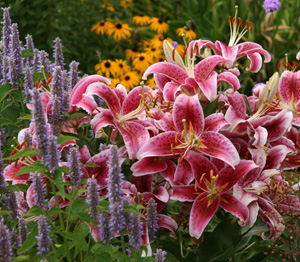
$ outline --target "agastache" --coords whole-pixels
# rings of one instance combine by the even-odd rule
[[[68,90],[71,91],[77,83],[79,81],[78,72],[78,67],[79,63],[75,61],[72,61],[69,66],[70,67],[69,76],[69,86]]]
[[[53,54],[55,61],[55,66],[60,66],[63,70],[64,66],[64,59],[62,49],[63,46],[62,46],[60,38],[57,37],[54,41],[55,42],[54,49],[54,56]]]
[[[142,243],[142,225],[140,220],[140,216],[137,214],[133,214],[132,217],[132,221],[129,227],[130,229],[129,243],[135,250],[139,251]]]
[[[156,233],[158,229],[158,225],[157,210],[157,205],[154,199],[151,198],[149,201],[148,205],[147,216],[147,223],[149,239],[150,242],[154,241],[156,237]]]
[[[78,153],[76,148],[72,148],[71,150],[70,148],[70,153],[68,159],[70,174],[70,179],[74,186],[78,186],[80,184],[81,180],[82,173],[80,169],[80,165],[78,160],[79,158]]]
[[[34,205],[35,205],[41,208],[45,208],[45,199],[42,184],[41,179],[39,174],[35,173],[32,176],[32,183],[34,194]]]
[[[10,191],[8,199],[8,210],[11,211],[10,216],[13,220],[17,219],[19,214],[18,209],[18,207],[15,193],[14,191]]]
[[[59,166],[60,152],[58,149],[57,138],[55,135],[51,135],[49,141],[49,155],[48,166],[51,172],[54,172],[58,167]]]
[[[10,43],[10,48],[11,54],[10,52],[10,57],[13,58],[15,68],[17,75],[17,77],[18,79],[23,72],[22,52],[22,48],[21,43],[19,37],[18,25],[15,23],[13,24],[12,25],[12,31]]]
[[[30,49],[34,50],[34,45],[33,41],[32,36],[28,34],[25,38],[26,39],[26,43],[25,47],[28,49]],[[24,60],[26,60],[26,66],[31,67],[33,66],[33,62],[34,58],[32,57],[28,57]]]
[[[97,207],[100,201],[99,194],[99,186],[94,178],[92,178],[89,182],[87,189],[87,192],[86,203],[90,206],[89,213],[92,217],[96,219],[97,217]]]
[[[3,15],[3,19],[2,38],[3,49],[4,55],[9,55],[10,51],[9,46],[11,31],[11,20],[10,16],[9,11],[10,8],[0,8],[4,11]]]
[[[9,238],[9,232],[6,225],[4,223],[3,218],[0,217],[0,257],[2,262],[9,262],[10,260],[11,250]]]
[[[112,232],[110,224],[110,220],[109,213],[105,212],[106,211],[101,211],[99,217],[100,236],[101,240],[104,244],[109,244],[110,241],[112,236]]]
[[[24,218],[22,217],[20,218],[19,219],[19,239],[20,245],[23,245],[26,239],[27,239],[28,231],[26,224],[26,222]]]
[[[27,102],[30,102],[32,98],[32,90],[34,86],[33,79],[32,80],[32,75],[31,71],[29,67],[26,67],[24,79],[24,87],[25,95]]]
[[[50,251],[50,246],[52,242],[52,241],[49,235],[50,231],[50,228],[46,220],[46,217],[42,215],[39,218],[38,222],[38,226],[39,236],[37,237],[38,241],[38,251],[37,255],[42,256],[43,256],[47,255]]]

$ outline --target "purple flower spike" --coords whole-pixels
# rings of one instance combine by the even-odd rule
[[[0,193],[2,193],[6,187],[5,179],[3,173],[4,167],[3,169],[2,153],[1,148],[0,150]]]
[[[69,91],[71,91],[77,83],[79,81],[78,70],[79,63],[75,61],[72,61],[69,66],[70,67],[69,76]]]
[[[0,53],[0,86],[2,84],[3,78],[3,56],[1,52]]]
[[[37,147],[42,157],[43,163],[45,165],[47,165],[49,148],[48,131],[42,104],[39,91],[37,89],[33,89],[33,103],[34,107],[33,112],[33,117],[32,119],[34,123],[35,127],[35,133],[37,140]]]
[[[35,205],[41,208],[45,208],[45,199],[42,184],[41,179],[39,174],[35,173],[33,173],[32,178],[32,183],[34,194],[34,205]]]
[[[156,253],[154,253],[155,259],[157,262],[163,262],[165,261],[165,257],[167,253],[168,252],[161,250],[163,249],[156,249]]]
[[[108,196],[110,204],[109,206],[111,215],[110,222],[114,232],[118,233],[125,228],[125,218],[123,214],[124,209],[123,206],[124,203],[122,186],[124,182],[124,176],[121,172],[121,169],[119,161],[119,154],[117,146],[111,146],[111,154],[109,162],[109,171],[108,178],[109,192]]]
[[[12,57],[10,57],[9,62],[9,75],[10,83],[13,87],[17,87],[19,84],[19,76],[16,69],[17,69],[14,58]]]
[[[147,211],[147,221],[149,240],[150,242],[154,241],[156,237],[156,233],[158,229],[157,206],[156,208],[157,204],[154,199],[151,198],[149,201],[148,206],[149,209]]]
[[[15,23],[13,23],[11,29],[12,27],[12,31],[10,43],[10,58],[11,56],[14,60],[15,69],[17,73],[18,79],[19,81],[20,77],[20,73],[21,75],[23,72],[22,52],[22,48],[21,43],[19,37],[18,25]]]
[[[142,225],[140,220],[140,216],[137,214],[133,214],[132,217],[132,222],[130,226],[130,230],[129,243],[135,250],[139,251],[142,243]]]
[[[10,191],[8,201],[8,210],[11,211],[10,216],[13,220],[17,219],[19,214],[18,209],[18,207],[15,193],[14,191]]]
[[[57,137],[53,135],[51,135],[49,141],[49,155],[48,166],[51,172],[54,172],[58,167],[60,156],[60,151],[58,150]]]
[[[40,51],[37,49],[33,49],[34,55],[32,59],[32,63],[31,67],[33,72],[41,72],[41,60]]]
[[[26,43],[25,46],[27,49],[31,49],[33,50],[35,49],[34,46],[33,40],[31,35],[28,34],[25,38],[26,39]],[[27,57],[25,60],[25,64],[27,67],[31,67],[33,66],[34,58],[35,57]]]
[[[109,213],[102,211],[101,210],[99,217],[100,231],[100,235],[101,241],[105,244],[109,244],[112,236],[112,232],[111,227],[109,223]]]
[[[9,45],[11,32],[11,20],[10,16],[9,11],[10,8],[0,8],[4,11],[3,16],[3,20],[2,25],[3,23],[2,34],[2,39],[3,51],[4,55],[9,55],[10,51]]]
[[[41,51],[40,52],[40,67],[38,71],[41,71],[41,66],[44,66],[44,70],[46,74],[49,72],[50,72],[50,62],[48,58],[49,54],[48,56],[48,53],[43,50]]]
[[[18,236],[15,231],[14,229],[9,232],[9,239],[11,247],[11,251],[12,251],[11,253],[12,257],[16,257],[17,255],[17,250],[16,248],[20,246],[20,244]]]
[[[50,246],[52,242],[52,241],[49,235],[50,231],[50,228],[46,220],[46,217],[42,215],[39,218],[38,222],[38,226],[39,236],[37,237],[38,241],[38,251],[37,255],[42,256],[43,256],[47,255],[50,251]]]
[[[280,1],[276,0],[265,0],[263,4],[263,8],[264,8],[266,13],[271,13],[269,12],[277,11],[281,6],[281,5]]]
[[[2,218],[0,218],[0,261],[5,262],[9,262],[10,260],[11,250],[9,238],[9,232]]]
[[[26,67],[24,79],[24,88],[26,99],[27,102],[31,102],[32,96],[32,91],[34,87],[34,81],[33,83],[32,73],[29,67]]]
[[[89,213],[92,217],[96,219],[98,215],[97,214],[97,207],[100,201],[99,194],[99,186],[94,178],[92,178],[89,182],[87,189],[87,193],[86,202],[90,207]]]
[[[81,174],[80,165],[78,159],[79,159],[79,155],[76,148],[72,148],[71,150],[70,148],[70,153],[68,159],[70,174],[70,179],[74,186],[78,186],[80,184],[81,180],[82,172]]]
[[[23,244],[27,238],[28,233],[28,229],[27,228],[25,219],[21,217],[20,219],[19,217],[19,239],[20,245],[24,245]]]
[[[53,56],[55,60],[55,66],[60,66],[63,70],[64,66],[64,59],[62,50],[63,46],[62,46],[60,38],[57,37],[54,41],[55,43],[54,48],[54,52]]]

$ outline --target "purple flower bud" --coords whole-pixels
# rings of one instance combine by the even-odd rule
[[[3,23],[2,34],[2,39],[3,51],[4,55],[9,55],[10,51],[9,45],[11,32],[11,20],[10,16],[9,11],[10,8],[0,8],[4,11],[3,16],[3,20],[2,25]]]
[[[27,145],[28,143],[28,147],[31,147],[32,145],[32,139],[31,135],[29,131],[28,131],[24,133],[24,140],[26,143]]]
[[[86,203],[90,206],[89,213],[92,217],[96,219],[97,217],[97,207],[100,201],[99,194],[99,186],[94,178],[92,178],[89,182],[87,189],[87,192]]]
[[[17,73],[18,80],[20,80],[20,76],[23,72],[22,52],[22,48],[21,43],[19,37],[18,25],[15,23],[13,24],[12,25],[12,31],[10,43],[10,48],[11,54],[10,52],[10,57],[12,57],[14,61],[15,69]]]
[[[10,57],[9,62],[9,75],[10,83],[13,87],[17,87],[19,84],[19,76],[16,70],[17,66],[16,68],[15,59],[12,57]]]
[[[148,205],[147,216],[147,223],[149,239],[150,242],[154,241],[156,237],[156,233],[158,229],[157,206],[156,208],[157,204],[154,199],[151,198],[149,201]]]
[[[12,250],[12,257],[16,257],[17,255],[17,250],[16,248],[20,246],[19,238],[18,237],[14,229],[9,232],[9,239]]]
[[[118,233],[125,228],[125,219],[123,214],[124,208],[123,209],[124,200],[122,186],[124,182],[124,176],[121,172],[121,169],[119,161],[119,154],[117,146],[111,146],[111,154],[109,162],[108,187],[109,192],[108,196],[110,204],[109,207],[111,216],[110,221],[112,228],[115,233]]]
[[[14,191],[10,191],[9,193],[8,202],[8,210],[11,211],[10,216],[13,220],[17,219],[19,214],[18,209],[18,207],[15,193]]]
[[[38,241],[38,251],[37,255],[42,256],[43,256],[47,255],[50,251],[50,246],[52,242],[52,240],[49,235],[50,231],[50,228],[46,220],[46,217],[42,215],[39,218],[38,222],[38,226],[39,236],[37,237]]]
[[[45,199],[42,184],[41,179],[39,174],[35,173],[33,173],[32,176],[32,183],[34,194],[34,205],[35,205],[41,208],[45,208]]]
[[[57,37],[54,41],[55,45],[54,46],[54,52],[53,56],[55,60],[55,66],[60,66],[63,70],[64,66],[64,59],[62,50],[63,46],[62,46],[60,38]]]
[[[34,50],[34,45],[33,41],[32,36],[28,34],[25,38],[26,39],[26,43],[25,46],[27,49],[31,49]],[[25,65],[28,67],[32,67],[33,65],[33,63],[34,57],[27,57],[25,60]]]
[[[170,44],[175,48],[179,47],[178,46],[178,42],[174,41]]]
[[[133,214],[132,217],[132,222],[129,227],[130,229],[129,243],[135,250],[139,251],[142,243],[142,233],[143,233],[142,229],[142,225],[140,220],[140,216],[137,214]]]
[[[25,219],[21,217],[20,219],[19,217],[19,239],[20,245],[23,245],[26,239],[27,239],[28,231],[26,224],[26,223]]]
[[[48,117],[48,121],[51,125],[53,132],[54,135],[58,136],[59,130],[59,126],[62,121],[61,120],[61,111],[59,98],[57,95],[53,95],[53,93],[51,97],[52,106],[51,113]]]
[[[53,135],[51,135],[49,141],[49,155],[48,166],[51,171],[54,172],[58,167],[60,156],[60,152],[58,149],[57,141],[57,137]]]
[[[280,1],[276,0],[265,0],[263,4],[263,8],[264,8],[266,13],[271,13],[269,12],[277,11],[281,6],[281,5]]]
[[[69,76],[69,91],[71,91],[77,83],[79,80],[78,73],[78,69],[79,63],[75,61],[72,61],[69,66],[70,67]]]
[[[4,167],[3,169],[2,153],[1,148],[0,150],[0,193],[2,193],[6,187],[5,179],[3,173]]]
[[[157,262],[163,262],[165,261],[165,257],[167,253],[168,252],[161,250],[163,249],[156,249],[156,253],[154,253],[155,259]]]
[[[1,85],[7,83],[9,80],[9,60],[7,55],[4,55],[2,61],[2,76]]]
[[[102,211],[101,210],[99,217],[100,235],[101,241],[105,244],[109,244],[112,236],[112,229],[109,223],[110,222],[110,218],[109,213]]]
[[[44,165],[47,165],[49,148],[49,144],[47,126],[44,113],[39,91],[37,89],[33,89],[33,103],[34,107],[32,117],[35,127],[34,131],[36,136],[37,142],[37,148],[39,151],[43,161]]]
[[[10,260],[11,250],[9,238],[9,232],[2,218],[0,218],[0,261],[5,262],[9,262]]]
[[[0,53],[0,86],[2,84],[3,78],[3,56],[1,52]]]
[[[40,52],[40,67],[42,66],[44,66],[44,70],[46,74],[49,72],[50,72],[50,62],[48,58],[49,54],[48,56],[48,53],[43,50],[41,51]],[[38,72],[39,71],[41,71],[41,68],[39,68]]]
[[[29,67],[26,67],[24,79],[24,88],[26,99],[27,102],[31,102],[32,96],[32,91],[34,87],[34,85],[31,71]]]
[[[41,60],[40,51],[37,49],[33,49],[34,55],[34,57],[32,59],[32,63],[31,67],[33,72],[41,72]]]
[[[63,91],[62,82],[62,71],[60,66],[56,66],[54,69],[53,76],[53,78],[51,82],[51,88],[52,94],[57,96],[60,97],[61,97]]]
[[[80,169],[80,165],[78,160],[79,158],[79,156],[76,148],[72,148],[71,150],[70,148],[70,153],[68,159],[70,174],[70,179],[74,186],[78,186],[79,185],[81,181],[82,173]]]

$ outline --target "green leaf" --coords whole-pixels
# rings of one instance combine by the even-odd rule
[[[28,156],[34,156],[39,154],[39,151],[35,149],[31,148],[26,148],[22,150],[9,157],[4,158],[3,160],[14,160],[12,159],[20,158]]]
[[[44,215],[46,214],[45,210],[42,209],[36,206],[34,206],[24,215],[23,216],[24,218],[28,217],[37,216]]]
[[[18,118],[18,120],[31,120],[32,118],[32,114],[28,114],[30,115],[25,115]]]
[[[20,255],[22,256],[15,257],[10,260],[10,262],[19,262],[24,261],[28,262],[31,261],[29,255]]]
[[[124,211],[128,213],[133,213],[139,215],[143,218],[145,218],[145,216],[135,207],[131,205],[124,205]]]
[[[62,144],[67,142],[71,140],[78,140],[80,139],[74,136],[60,136],[59,138],[58,136],[57,142],[58,144]]]
[[[99,205],[100,209],[106,212],[109,212],[109,203],[110,205],[109,201],[105,200],[103,200],[99,203],[98,207]]]
[[[87,167],[98,167],[100,166],[94,163],[88,163],[90,164],[85,164],[82,166]]]
[[[26,49],[22,50],[22,57],[34,57],[34,53],[33,49]]]
[[[12,211],[2,210],[0,210],[0,216],[12,213]]]
[[[42,80],[46,80],[44,78],[44,74],[41,72],[36,72],[34,73],[33,74],[33,81],[35,84],[38,80],[38,79]]]
[[[37,172],[38,173],[45,173],[45,171],[46,167],[43,165],[41,161],[35,161],[34,163],[29,166],[24,166],[20,168],[20,170],[13,176],[16,177],[24,174]]]
[[[38,226],[36,222],[35,225],[32,230],[30,234],[28,235],[26,240],[22,246],[18,249],[17,253],[20,254],[24,253],[29,250],[34,246],[35,246],[38,241],[36,238],[36,237],[38,234]]]
[[[51,216],[55,214],[61,213],[64,211],[62,209],[57,207],[56,205],[55,207],[53,207],[49,210],[48,215],[49,216]]]
[[[216,113],[216,112],[218,105],[219,95],[215,100],[206,106],[204,107],[203,112],[205,117],[206,117],[214,113]]]
[[[86,113],[82,112],[71,112],[69,115],[68,119],[67,120],[67,121],[75,119],[82,119],[83,117],[90,116]]]
[[[11,185],[7,186],[7,190],[12,191],[23,192],[27,192],[29,186],[26,184],[14,184],[16,185]]]
[[[245,103],[246,105],[247,113],[249,116],[253,114],[253,113],[250,107],[248,100],[246,96],[244,96]]]

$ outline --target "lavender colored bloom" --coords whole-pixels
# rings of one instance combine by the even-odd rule
[[[110,223],[114,232],[118,233],[125,228],[125,219],[123,213],[124,209],[123,206],[124,202],[122,186],[124,182],[124,176],[121,172],[121,169],[119,161],[119,154],[117,146],[111,146],[111,154],[109,162],[108,186],[109,195],[108,196],[110,204],[109,207],[111,216]]]
[[[48,56],[48,53],[43,50],[41,51],[40,52],[40,63],[39,70],[37,71],[41,71],[41,66],[45,67],[44,68],[45,73],[51,72],[50,71],[50,62],[48,58],[49,54]]]
[[[174,41],[170,44],[175,48],[179,47],[178,46],[178,42]]]
[[[33,49],[34,55],[32,59],[31,67],[33,72],[41,72],[41,60],[40,51],[37,49]]]
[[[74,186],[78,186],[80,184],[81,180],[82,173],[80,169],[80,165],[78,160],[79,158],[79,156],[76,148],[72,148],[70,151],[70,153],[68,159],[70,174],[70,179]]]
[[[61,115],[61,111],[59,97],[55,95],[53,95],[51,96],[52,108],[51,113],[48,117],[48,121],[51,125],[53,134],[57,136],[58,136],[59,130],[59,126],[61,122],[60,115]]]
[[[55,45],[54,46],[54,52],[53,56],[55,60],[55,66],[60,66],[63,70],[64,66],[64,59],[62,50],[63,46],[62,46],[60,38],[57,37],[54,41]]]
[[[28,34],[25,38],[26,39],[26,43],[25,46],[27,49],[31,49],[33,50],[35,49],[34,46],[33,40],[31,35]],[[25,59],[25,63],[27,67],[32,67],[33,65],[34,57],[28,57]]]
[[[265,0],[263,4],[264,5],[262,5],[265,10],[266,13],[271,13],[269,12],[277,11],[281,6],[281,5],[280,1],[276,0]]]
[[[89,182],[87,189],[87,192],[86,203],[90,206],[89,213],[92,217],[96,219],[97,217],[97,207],[100,201],[99,194],[99,186],[94,178],[92,178]]]
[[[101,241],[105,244],[109,244],[112,236],[112,229],[109,223],[110,222],[110,218],[109,213],[102,211],[101,210],[99,217],[100,231],[100,235]]]
[[[43,256],[47,255],[50,251],[50,246],[52,242],[52,240],[49,235],[50,231],[50,228],[46,220],[46,217],[42,215],[39,218],[38,222],[38,226],[39,236],[37,237],[38,241],[38,251],[37,255],[42,256]]]
[[[34,131],[37,139],[37,148],[39,151],[43,161],[44,165],[47,165],[49,148],[49,144],[47,126],[44,113],[39,91],[37,89],[33,89],[33,103],[34,107],[32,117],[35,127]]]
[[[33,173],[32,176],[32,185],[34,193],[34,205],[35,205],[41,208],[45,208],[45,199],[42,184],[41,179],[39,174],[35,173]]]
[[[32,98],[32,90],[34,86],[34,84],[31,71],[29,67],[26,67],[24,79],[24,89],[27,103],[28,102],[30,102]]]
[[[15,59],[12,57],[10,57],[9,62],[9,74],[10,84],[14,87],[18,86],[19,84],[19,76],[16,69],[17,68],[15,63]]]
[[[9,60],[7,55],[4,55],[2,59],[2,76],[1,85],[4,84],[9,81]]]
[[[26,239],[27,239],[28,231],[26,224],[26,223],[25,219],[21,217],[20,219],[19,217],[19,239],[20,245],[23,245]]]
[[[10,8],[0,8],[4,11],[3,16],[3,20],[2,25],[3,23],[2,34],[2,42],[4,55],[9,55],[10,51],[9,45],[10,41],[11,29],[11,20],[10,16],[9,11]]]
[[[20,246],[19,238],[18,237],[14,229],[10,231],[9,234],[10,245],[12,249],[12,257],[16,257],[17,255],[17,250],[16,248]]]
[[[60,66],[56,66],[54,69],[53,76],[53,80],[52,78],[51,85],[52,89],[51,90],[53,95],[55,95],[59,97],[61,97],[63,92],[62,81],[62,71]]]
[[[15,23],[13,24],[12,25],[12,31],[10,43],[10,52],[11,50],[10,57],[12,57],[14,59],[14,63],[16,72],[17,72],[18,80],[20,80],[20,74],[24,73],[23,72],[22,52],[22,48],[21,43],[19,37],[18,25]]]
[[[0,150],[0,193],[2,193],[6,187],[5,179],[3,173],[4,167],[3,169],[2,153],[1,148]],[[1,146],[1,142],[0,144]]]
[[[163,249],[156,249],[156,253],[154,253],[155,259],[157,262],[163,262],[165,261],[165,257],[167,253],[168,252],[161,250]]]
[[[11,261],[10,260],[11,250],[9,238],[9,232],[5,224],[4,223],[3,218],[0,218],[0,261],[5,262]]]
[[[1,51],[0,53],[0,85],[1,85],[3,78],[3,56]]]
[[[132,217],[132,222],[129,227],[130,229],[129,243],[135,250],[139,251],[142,243],[142,233],[143,233],[142,229],[142,225],[140,220],[140,216],[137,214],[133,214]]]
[[[24,140],[26,143],[27,145],[28,143],[28,147],[31,147],[32,145],[32,139],[31,135],[29,131],[28,131],[24,133]]]
[[[69,91],[71,91],[77,83],[79,81],[78,70],[79,63],[75,61],[72,61],[69,66],[70,69],[69,74]]]
[[[0,128],[0,147],[6,144],[6,138],[7,140],[5,130],[4,128]]]
[[[51,172],[54,172],[58,167],[60,156],[60,151],[58,150],[57,137],[53,135],[51,135],[49,141],[49,153],[48,166]]]
[[[149,209],[147,211],[147,223],[149,239],[150,242],[154,241],[156,237],[156,233],[158,229],[157,206],[157,204],[154,199],[151,198],[149,201],[148,206]]]
[[[8,202],[7,201],[8,206],[8,210],[11,211],[10,216],[13,220],[17,219],[19,214],[18,209],[18,207],[15,193],[14,191],[10,191],[9,193]]]

